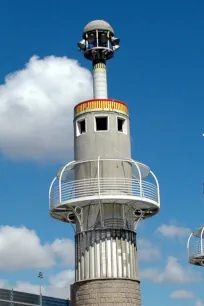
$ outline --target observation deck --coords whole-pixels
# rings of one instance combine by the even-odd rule
[[[193,232],[190,235],[188,239],[187,245],[188,255],[188,259],[190,264],[201,266],[204,266],[204,240],[203,242],[204,236],[204,226],[201,226],[201,227],[197,229]]]
[[[67,164],[58,172],[51,184],[49,191],[49,206],[51,216],[65,222],[70,222],[67,218],[68,214],[73,211],[80,211],[85,206],[92,204],[118,204],[129,205],[132,209],[135,216],[142,219],[150,217],[158,212],[160,208],[160,201],[159,184],[156,177],[149,167],[139,162],[129,159],[102,159],[99,157],[98,159],[85,161],[74,161]]]

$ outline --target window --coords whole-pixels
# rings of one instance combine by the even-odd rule
[[[76,136],[78,136],[85,133],[86,131],[86,121],[87,120],[83,119],[76,122]]]
[[[98,117],[95,117],[95,130],[98,131],[107,131],[108,129],[108,117],[106,116],[102,116]]]
[[[127,123],[125,119],[123,118],[119,118],[118,116],[117,121],[117,127],[118,131],[123,133],[127,134]]]

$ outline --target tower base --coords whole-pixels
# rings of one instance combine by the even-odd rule
[[[113,305],[122,306],[124,305],[129,306],[141,306],[140,286],[140,282],[135,280],[123,279],[115,279],[112,278],[108,279],[100,279],[90,280],[79,282],[74,283],[71,287],[71,296],[72,306],[81,306],[85,305],[94,306],[109,306]]]

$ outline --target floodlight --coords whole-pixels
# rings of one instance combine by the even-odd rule
[[[115,45],[114,47],[113,45],[113,50],[116,51],[121,47],[119,45]]]
[[[85,50],[86,48],[86,42],[84,38],[83,40],[82,40],[78,43],[77,44],[80,49],[81,50]]]
[[[91,32],[93,33],[89,33],[88,36],[88,42],[90,43],[94,43],[96,41],[96,37],[95,33]]]
[[[101,33],[99,38],[100,42],[105,43],[109,40],[108,39],[107,33],[103,32]]]
[[[43,277],[43,272],[39,271],[38,276],[38,278],[42,279]]]
[[[120,39],[113,36],[112,35],[111,40],[113,46],[119,45],[120,41]]]

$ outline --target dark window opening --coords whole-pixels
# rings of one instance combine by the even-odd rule
[[[79,122],[79,130],[80,134],[82,134],[86,132],[85,120],[83,120]]]
[[[123,132],[124,130],[124,124],[125,120],[120,118],[118,118],[117,122],[118,120],[117,124],[118,122],[118,130],[119,132]]]
[[[94,118],[96,119],[96,131],[103,131],[108,130],[108,117],[98,117]]]
[[[85,119],[82,120],[77,122],[76,129],[76,136],[78,136],[85,133],[86,131],[86,124]]]

